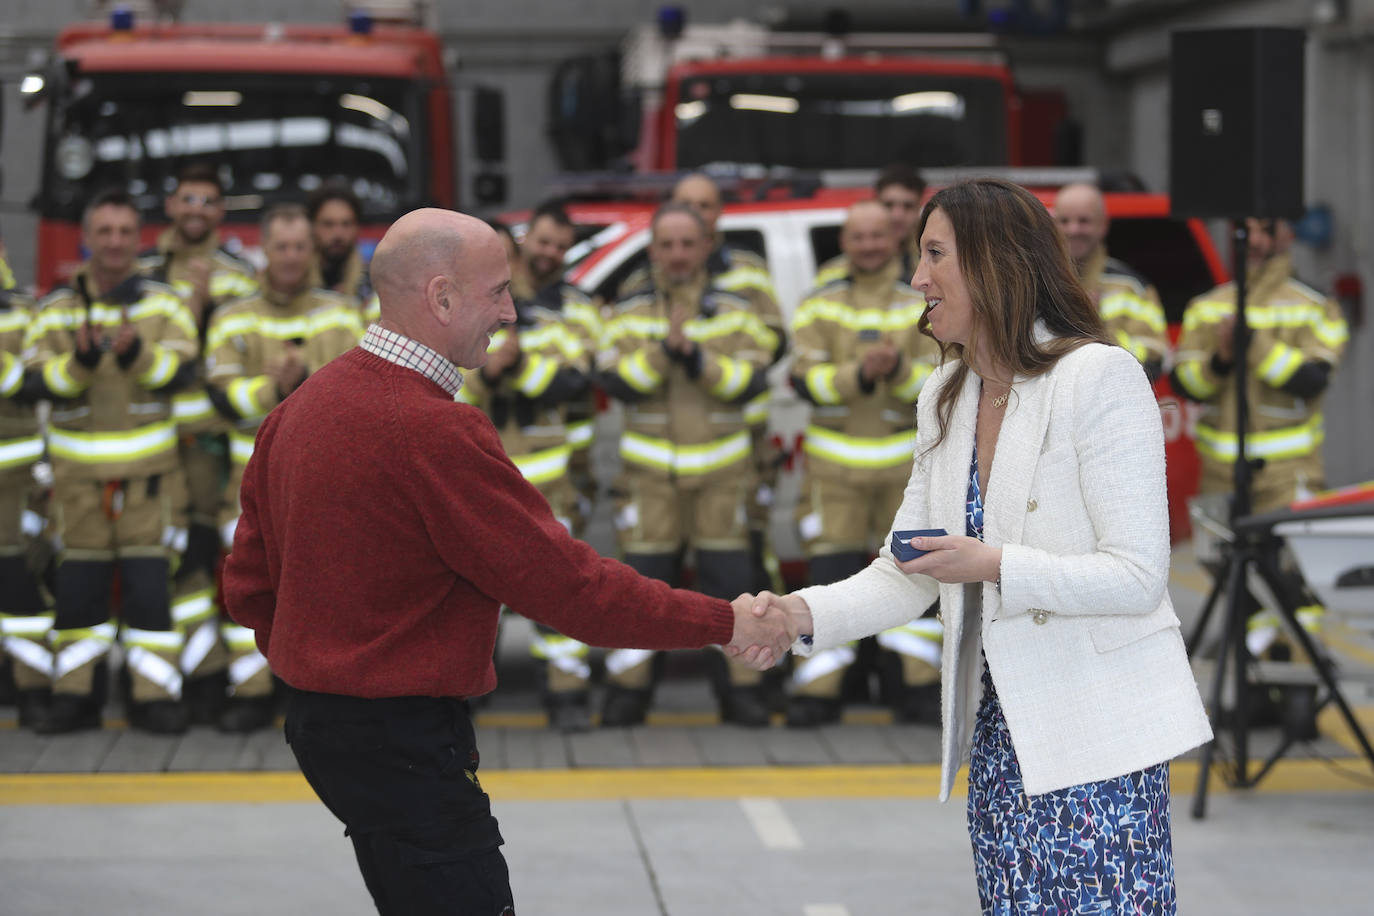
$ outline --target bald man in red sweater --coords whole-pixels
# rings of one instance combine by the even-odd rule
[[[231,618],[251,629],[272,670],[291,687],[285,733],[304,774],[321,799],[347,827],[365,881],[380,914],[514,914],[497,821],[477,780],[478,754],[465,700],[495,687],[492,657],[501,603],[526,609],[541,622],[594,646],[669,649],[723,644],[729,654],[763,668],[781,658],[797,633],[781,613],[761,620],[751,615],[751,595],[729,602],[648,580],[570,536],[504,453],[496,431],[479,409],[453,402],[462,373],[484,365],[490,335],[515,319],[507,260],[497,235],[480,220],[443,210],[417,210],[397,220],[379,244],[370,267],[382,314],[360,345],[317,371],[263,421],[241,488],[242,514],[224,575],[224,600]]]

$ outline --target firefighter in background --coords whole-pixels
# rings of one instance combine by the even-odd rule
[[[1161,374],[1168,345],[1166,319],[1157,291],[1148,281],[1123,262],[1109,256],[1104,242],[1110,225],[1102,192],[1091,184],[1075,183],[1060,188],[1051,209],[1082,283],[1097,305],[1108,333],[1141,362],[1152,384]]]
[[[601,332],[601,318],[598,308],[584,292],[563,279],[565,257],[575,241],[575,226],[564,208],[552,200],[541,205],[534,212],[519,248],[520,257],[512,267],[512,294],[517,303],[526,299],[540,307],[560,314],[566,327],[579,338],[593,363]],[[585,392],[565,404],[568,441],[573,451],[569,474],[579,496],[574,534],[579,536],[592,510],[599,488],[590,467],[590,448],[594,438],[595,398],[590,384]]]
[[[894,234],[899,243],[900,276],[908,281],[914,273],[916,263],[919,258],[919,241],[916,235],[916,228],[919,221],[926,184],[917,171],[904,164],[897,163],[888,166],[879,173],[874,185],[875,198],[886,211]],[[813,282],[813,287],[818,288],[850,275],[852,267],[844,251],[821,265]]]
[[[60,547],[56,581],[56,612],[52,638],[54,690],[49,708],[36,729],[53,733],[100,727],[104,661],[116,637],[116,624],[110,620],[111,587],[117,563],[120,577],[120,637],[129,685],[128,724],[147,731],[176,733],[188,727],[179,662],[183,639],[171,625],[169,557],[184,544],[184,531],[176,531],[186,509],[172,408],[172,394],[193,379],[197,349],[195,320],[179,295],[170,287],[137,274],[139,213],[125,191],[109,191],[95,197],[83,215],[83,241],[91,257],[75,274],[70,287],[59,288],[44,299],[25,339],[25,363],[40,378],[43,396],[53,401],[49,422],[49,449],[54,471],[53,523]]]
[[[259,278],[259,293],[218,310],[207,335],[205,364],[210,393],[217,409],[234,424],[230,432],[231,473],[224,495],[220,531],[224,545],[231,547],[240,510],[238,496],[243,471],[252,454],[256,429],[268,412],[304,382],[310,373],[359,343],[364,332],[354,299],[308,286],[313,246],[305,209],[295,204],[278,204],[266,210],[261,221],[261,244],[268,263]],[[256,646],[252,631],[224,620],[220,631],[228,652],[228,697],[216,725],[226,732],[246,732],[271,725],[275,714],[271,672]]]
[[[851,206],[840,236],[849,274],[812,292],[802,303],[794,319],[793,387],[814,406],[805,433],[806,477],[797,511],[812,585],[837,582],[862,569],[888,535],[910,474],[916,437],[914,405],[927,378],[939,363],[939,345],[918,330],[925,300],[905,281],[898,237],[883,206],[873,200]],[[897,695],[890,697],[901,720],[938,721],[942,627],[934,616],[926,616],[876,636],[892,675],[888,679]],[[788,725],[803,727],[838,721],[841,714],[844,675],[857,657],[853,643],[800,660],[793,672],[787,715]]]
[[[750,590],[751,574],[746,506],[753,481],[750,434],[743,408],[767,386],[765,372],[777,349],[776,335],[763,323],[748,300],[712,287],[705,265],[711,252],[709,230],[695,209],[668,202],[654,215],[651,230],[652,287],[619,303],[605,325],[597,364],[603,389],[625,404],[625,425],[619,448],[624,471],[616,484],[616,528],[625,562],[644,575],[675,582],[683,550],[694,550],[697,589],[708,595],[733,597]],[[655,653],[642,650],[615,650],[606,655],[607,688],[601,724],[621,727],[644,722],[652,695]],[[722,720],[753,727],[770,722],[760,673],[726,659],[727,675],[721,698]]]
[[[29,561],[28,541],[41,535],[44,520],[29,508],[36,486],[32,467],[42,455],[43,445],[34,409],[34,386],[25,373],[21,356],[24,338],[33,315],[34,303],[17,288],[0,243],[0,679],[16,704],[20,727],[34,727],[46,711],[51,685],[52,655],[47,643],[53,620],[50,604]]]
[[[330,290],[355,300],[356,307],[365,310],[374,297],[367,265],[357,245],[361,215],[361,203],[358,197],[344,185],[331,183],[323,185],[309,196],[306,207],[312,233],[315,255],[310,269],[309,282],[311,287]],[[364,321],[375,321],[378,315],[365,315]]]
[[[492,336],[485,367],[466,374],[457,399],[483,409],[496,428],[508,456],[525,477],[545,496],[554,514],[572,534],[580,529],[578,495],[568,474],[572,450],[565,419],[566,405],[584,396],[590,382],[594,353],[579,326],[573,324],[563,310],[564,296],[557,283],[550,286],[554,299],[529,295],[530,235],[539,235],[557,226],[555,218],[536,215],[526,239],[526,250],[521,253],[505,225],[492,224],[507,245],[513,276],[521,276],[523,283],[514,296],[517,321]],[[566,732],[590,727],[588,646],[538,624],[530,652],[543,663],[546,674],[543,695],[550,725]],[[568,246],[571,242],[572,226],[566,225]]]
[[[1279,508],[1325,487],[1322,399],[1350,334],[1339,304],[1295,279],[1290,251],[1294,236],[1287,221],[1248,219],[1246,319],[1250,334],[1245,358],[1248,413],[1246,456],[1263,463],[1252,476],[1251,508],[1256,514]],[[1234,492],[1234,464],[1238,456],[1234,338],[1236,289],[1230,281],[1192,300],[1186,309],[1170,380],[1178,392],[1202,405],[1195,432],[1196,448],[1203,461],[1199,493],[1228,494]],[[1277,615],[1266,610],[1250,618],[1247,642],[1253,655],[1260,655],[1272,645],[1281,632]],[[1298,612],[1307,630],[1319,630],[1320,607],[1314,605]]]
[[[185,696],[192,724],[214,724],[225,696],[225,656],[218,635],[218,616],[214,594],[216,567],[222,551],[218,525],[223,491],[229,472],[227,423],[214,408],[205,387],[203,363],[197,358],[195,383],[173,397],[173,415],[177,422],[180,455],[188,492],[187,545],[175,572],[172,605],[173,621],[185,639],[181,663]],[[202,347],[214,312],[226,302],[253,294],[257,289],[254,267],[223,248],[218,230],[225,216],[223,188],[217,168],[211,163],[196,163],[183,168],[163,205],[171,226],[160,235],[154,248],[139,254],[139,273],[172,286],[185,298],[198,327],[198,343]]]
[[[718,228],[723,205],[718,184],[705,174],[695,173],[682,178],[674,187],[670,201],[691,207],[700,215],[710,234],[712,248],[706,267],[712,287],[736,294],[749,301],[756,314],[776,337],[777,344],[769,366],[780,360],[787,348],[786,330],[766,260],[758,254],[727,244]],[[753,590],[782,589],[780,569],[768,535],[773,496],[784,455],[768,434],[767,422],[771,400],[771,389],[766,387],[745,406],[745,415],[750,427],[756,477],[749,502],[750,543]]]

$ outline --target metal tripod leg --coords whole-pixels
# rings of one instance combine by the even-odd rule
[[[1233,546],[1226,582],[1227,605],[1221,642],[1218,649],[1216,666],[1211,687],[1209,708],[1214,718],[1222,708],[1223,688],[1228,670],[1228,661],[1233,653],[1237,677],[1237,686],[1232,726],[1236,754],[1234,783],[1244,785],[1248,761],[1247,718],[1245,680],[1246,657],[1245,631],[1247,612],[1246,572],[1250,559],[1248,550],[1238,542]],[[1205,815],[1208,783],[1220,729],[1214,729],[1214,738],[1201,747],[1198,785],[1191,812],[1194,819],[1202,819]]]
[[[1279,600],[1279,610],[1288,627],[1303,648],[1329,693],[1330,700],[1334,701],[1370,763],[1374,767],[1374,750],[1339,687],[1329,658],[1324,649],[1320,649],[1297,619],[1296,608],[1289,588],[1275,562],[1275,555],[1272,550],[1263,554],[1257,565],[1261,577]],[[1277,760],[1275,756],[1256,776],[1254,782],[1258,781]]]
[[[1204,603],[1202,612],[1186,644],[1186,652],[1189,658],[1193,658],[1200,645],[1202,639],[1223,589],[1223,583],[1227,577],[1222,576],[1219,571],[1212,576],[1213,582],[1212,587]]]

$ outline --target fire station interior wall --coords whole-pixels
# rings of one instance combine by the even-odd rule
[[[1374,0],[1352,0],[1327,6],[1345,14],[1324,22],[1318,13],[1323,4],[1260,0],[1251,2],[1203,5],[1186,15],[1155,17],[1138,25],[1114,30],[1103,44],[1103,69],[1113,81],[1124,85],[1129,111],[1129,165],[1151,188],[1168,188],[1169,98],[1168,63],[1169,31],[1176,29],[1278,26],[1306,28],[1305,157],[1304,196],[1308,208],[1323,208],[1330,216],[1329,240],[1299,240],[1293,251],[1297,277],[1328,294],[1336,277],[1354,273],[1365,291],[1374,289],[1374,125]],[[1351,340],[1325,400],[1328,484],[1336,486],[1374,479],[1374,361],[1370,292],[1364,293],[1363,323],[1351,327]],[[1229,259],[1228,228],[1219,221],[1211,226],[1219,250]],[[1116,5],[1122,8],[1151,6],[1147,0],[1127,0]]]
[[[1374,174],[1367,165],[1374,160],[1374,0],[1326,4],[1344,13],[1330,24],[1313,21],[1321,3],[1260,0],[1195,5],[1184,15],[1153,0],[1117,0],[1110,4],[1072,4],[1098,17],[1097,28],[1056,38],[1016,41],[1013,64],[1023,87],[1064,89],[1071,114],[1083,124],[1085,159],[1091,165],[1134,170],[1152,190],[1168,188],[1168,37],[1170,29],[1267,25],[1307,27],[1306,201],[1327,207],[1332,221],[1331,241],[1323,246],[1300,243],[1295,254],[1300,275],[1314,286],[1328,290],[1335,276],[1354,272],[1374,292]],[[489,84],[505,90],[507,164],[511,207],[533,205],[558,167],[546,136],[545,111],[548,78],[560,58],[612,47],[623,37],[628,24],[651,21],[660,0],[441,0],[431,3],[431,23],[459,62],[458,85]],[[5,0],[5,18],[0,24],[0,79],[4,96],[3,186],[0,190],[0,229],[22,282],[32,279],[34,221],[26,206],[38,183],[42,113],[23,111],[17,83],[65,24],[87,17],[96,5],[92,0]],[[1331,484],[1374,479],[1374,426],[1367,406],[1374,401],[1374,335],[1367,322],[1356,330],[1327,400],[1327,459]],[[284,18],[304,22],[336,22],[344,5],[337,0],[239,0],[235,3],[184,0],[183,21],[270,21]],[[470,197],[475,164],[462,91],[456,94],[460,194]],[[741,11],[734,0],[693,0],[685,5],[693,22],[726,22]],[[946,15],[956,6],[953,0],[901,0],[901,9],[921,8]],[[897,0],[854,5],[854,14],[897,6]],[[798,0],[790,7],[823,7],[821,0]],[[1224,227],[1213,231],[1225,251]]]

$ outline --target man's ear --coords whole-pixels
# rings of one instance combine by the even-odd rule
[[[457,301],[456,292],[446,277],[438,276],[432,278],[426,286],[425,293],[426,304],[436,321],[443,326],[447,326],[452,319]]]

